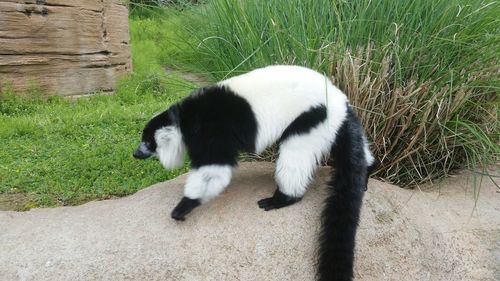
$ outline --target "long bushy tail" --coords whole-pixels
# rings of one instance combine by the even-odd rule
[[[338,134],[330,152],[333,158],[334,172],[332,170],[332,179],[329,183],[329,194],[322,214],[321,229],[319,244],[318,281],[352,281],[355,239],[362,203],[363,193],[366,188],[368,168],[363,130],[354,112],[349,107],[347,117]]]

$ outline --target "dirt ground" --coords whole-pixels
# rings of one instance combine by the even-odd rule
[[[271,195],[275,187],[272,175],[274,166],[268,163],[243,163],[236,171],[231,185],[221,196],[197,209],[183,222],[176,222],[169,218],[169,213],[181,197],[185,175],[170,181],[155,185],[126,198],[88,203],[80,206],[49,209],[33,209],[27,212],[0,211],[0,280],[243,280],[314,280],[314,256],[319,223],[318,219],[326,189],[327,168],[322,168],[318,173],[316,182],[298,204],[275,211],[265,212],[257,208],[257,200]],[[355,273],[356,280],[461,280],[500,281],[500,191],[489,179],[484,178],[478,199],[474,199],[470,174],[464,173],[447,179],[442,183],[416,190],[406,190],[375,180],[370,180],[366,195],[358,236]]]

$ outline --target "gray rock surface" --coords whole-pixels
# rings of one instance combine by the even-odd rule
[[[232,184],[223,194],[211,202],[196,209],[185,222],[176,222],[169,218],[169,213],[181,197],[185,176],[147,188],[129,197],[114,200],[91,202],[80,206],[49,209],[34,209],[28,212],[0,212],[0,280],[281,280],[313,280],[314,272],[313,262],[315,243],[319,225],[318,218],[325,195],[325,180],[328,174],[328,168],[320,169],[315,183],[300,203],[276,211],[264,212],[257,207],[256,201],[274,192],[273,165],[266,163],[242,163],[235,173]],[[485,178],[475,206],[473,191],[466,173],[451,178],[429,191],[401,189],[375,180],[370,180],[359,230],[356,260],[356,280],[500,280],[500,194],[492,182]]]

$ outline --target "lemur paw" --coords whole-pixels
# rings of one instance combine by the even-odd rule
[[[301,200],[303,198],[301,197],[293,197],[286,195],[283,193],[278,189],[277,189],[273,196],[273,197],[262,199],[257,202],[260,208],[265,209],[263,210],[267,211],[274,209],[277,209],[291,205]]]
[[[174,209],[171,214],[172,218],[178,221],[183,221],[185,220],[185,216],[189,213],[195,208],[201,204],[199,200],[197,199],[192,199],[185,197],[182,198],[182,199]]]

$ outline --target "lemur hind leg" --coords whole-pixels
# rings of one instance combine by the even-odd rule
[[[325,138],[317,135],[325,129],[321,127],[313,129],[310,133],[290,136],[280,144],[279,155],[276,165],[275,177],[278,187],[272,197],[263,199],[258,202],[259,207],[267,211],[291,205],[301,200],[313,178],[315,172],[322,158],[328,151],[331,141],[327,138]]]
[[[259,200],[258,203],[259,207],[267,211],[284,207],[291,205],[301,200],[303,198],[301,197],[297,197],[297,198],[289,196],[281,192],[278,187],[272,197],[267,198]]]
[[[171,214],[171,218],[178,220],[184,220],[186,215],[198,206],[214,198],[224,190],[229,185],[231,178],[233,169],[231,165],[206,165],[195,169],[191,170],[188,176],[184,192],[184,196],[182,199],[174,209]]]

